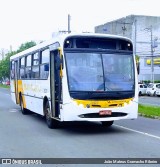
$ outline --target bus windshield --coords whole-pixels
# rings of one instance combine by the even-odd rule
[[[99,91],[103,92],[114,91],[133,91],[134,89],[134,84],[133,57],[131,54],[121,53],[108,54],[106,53],[87,53],[89,52],[69,53],[67,51],[66,55],[66,59],[68,76],[69,90],[72,91]]]

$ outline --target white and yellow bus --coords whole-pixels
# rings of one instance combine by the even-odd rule
[[[111,126],[115,120],[126,119],[133,119],[137,118],[138,100],[137,72],[132,42],[128,39],[123,37],[110,35],[83,33],[81,34],[63,34],[49,41],[37,45],[29,49],[15,55],[10,58],[11,68],[11,94],[13,101],[21,106],[21,112],[26,115],[29,110],[46,117],[46,121],[49,128],[57,128],[60,122],[69,121],[100,121],[105,126]]]

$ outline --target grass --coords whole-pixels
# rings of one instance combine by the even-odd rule
[[[151,118],[155,118],[160,119],[160,107],[157,107],[153,106],[143,105],[139,104],[138,109],[139,114],[142,116],[148,117]]]
[[[11,88],[9,87],[11,86],[7,85],[0,84],[0,87],[5,88]]]

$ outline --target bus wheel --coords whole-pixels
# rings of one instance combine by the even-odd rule
[[[47,125],[49,128],[54,129],[58,128],[58,121],[53,119],[51,116],[51,112],[48,100],[44,108],[45,116]]]
[[[102,121],[101,124],[102,122],[102,126],[107,127],[113,126],[111,125],[115,122],[113,121]]]
[[[21,95],[20,96],[20,105],[22,114],[26,115],[27,113],[27,109],[24,108],[23,99]]]

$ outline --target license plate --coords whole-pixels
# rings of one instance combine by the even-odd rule
[[[101,110],[100,112],[99,110],[99,115],[111,115],[112,113],[112,111],[110,110]]]

